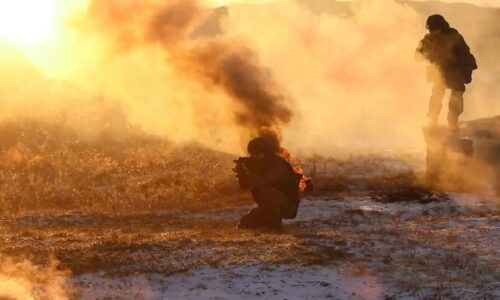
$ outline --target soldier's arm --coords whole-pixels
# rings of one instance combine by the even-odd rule
[[[469,68],[471,70],[477,69],[477,66],[476,61],[474,57],[471,53],[470,48],[463,37],[463,36],[457,33],[457,35],[453,50],[453,53],[457,60],[458,64],[459,64],[465,68]]]
[[[249,178],[249,174],[237,174],[238,182],[239,185],[241,189],[250,189],[252,186]]]
[[[252,187],[271,187],[279,180],[284,176],[286,176],[287,172],[283,165],[278,161],[272,160],[267,167],[261,175],[258,175],[254,173],[250,172],[248,180]]]
[[[423,39],[419,44],[415,52],[415,59],[418,61],[423,61],[425,59],[423,47]]]
[[[415,52],[415,59],[418,61],[422,61],[429,58],[429,46],[431,42],[430,40],[430,36],[428,33],[419,43],[419,44]]]

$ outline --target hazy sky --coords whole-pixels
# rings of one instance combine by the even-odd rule
[[[462,0],[456,1],[458,0],[437,0],[440,2],[455,2],[470,3],[475,4],[481,6],[491,6],[500,7],[500,0]],[[419,1],[423,1],[421,0],[416,0]]]
[[[500,7],[500,0],[435,0],[433,1],[446,2],[455,2],[470,3],[475,4],[481,6],[491,6]],[[296,1],[294,0],[208,0],[220,5],[230,3],[251,3],[272,2],[277,2]],[[430,1],[428,0],[413,0],[416,1]],[[341,1],[351,1],[349,0],[338,0]]]

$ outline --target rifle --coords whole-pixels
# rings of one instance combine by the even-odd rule
[[[238,159],[233,161],[235,163],[235,167],[232,169],[238,179],[241,188],[245,189],[250,187],[249,183],[249,179],[251,172],[255,173],[255,171],[257,168],[258,161],[251,157],[239,157]]]
[[[235,167],[232,169],[235,174],[239,177],[241,175],[247,175],[250,171],[251,170],[255,168],[255,160],[250,157],[239,157],[238,159],[233,161],[235,163]]]

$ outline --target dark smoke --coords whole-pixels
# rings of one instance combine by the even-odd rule
[[[273,80],[269,70],[261,66],[254,52],[247,46],[239,41],[222,36],[191,38],[190,33],[201,20],[205,13],[196,0],[173,1],[162,7],[155,7],[151,5],[133,5],[128,3],[126,8],[121,8],[119,2],[106,2],[95,0],[91,7],[91,17],[100,19],[99,23],[103,24],[114,31],[107,33],[108,37],[118,38],[116,42],[121,43],[128,41],[132,43],[131,48],[149,44],[159,44],[166,52],[169,64],[173,65],[181,76],[187,76],[204,85],[209,90],[215,88],[222,90],[232,100],[229,108],[233,114],[236,125],[243,130],[246,136],[255,136],[270,132],[279,137],[283,127],[291,121],[293,114],[286,102],[286,98],[280,91],[277,85]],[[144,19],[138,24],[142,27],[138,36],[133,34],[137,28],[131,28],[127,20],[135,20],[135,27],[138,19],[137,14],[145,14]],[[107,10],[120,13],[106,13],[101,10]],[[120,47],[126,49],[130,47]]]
[[[200,9],[195,1],[191,0],[185,0],[183,1],[173,1],[153,14],[153,16],[147,29],[148,40],[151,42],[160,42],[168,50],[184,40],[185,40],[194,23],[198,20],[200,13]]]
[[[260,135],[264,131],[274,130],[279,135],[281,126],[288,124],[292,118],[292,112],[287,106],[285,97],[280,93],[269,72],[260,66],[253,52],[243,45],[229,44],[227,40],[205,41],[190,51],[188,61],[194,63],[198,74],[209,80],[212,84],[221,87],[235,102],[234,111],[237,124],[251,131],[251,135]]]

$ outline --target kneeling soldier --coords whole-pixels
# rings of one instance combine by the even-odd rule
[[[296,216],[300,199],[299,188],[298,186],[301,175],[299,176],[295,173],[291,165],[284,159],[277,155],[279,149],[271,139],[264,137],[259,137],[250,141],[247,149],[251,157],[247,158],[242,158],[236,162],[236,166],[235,171],[241,188],[250,190],[256,205],[249,213],[242,217],[238,225],[238,229],[252,229],[263,228],[278,229],[282,227],[282,218],[290,219]]]

